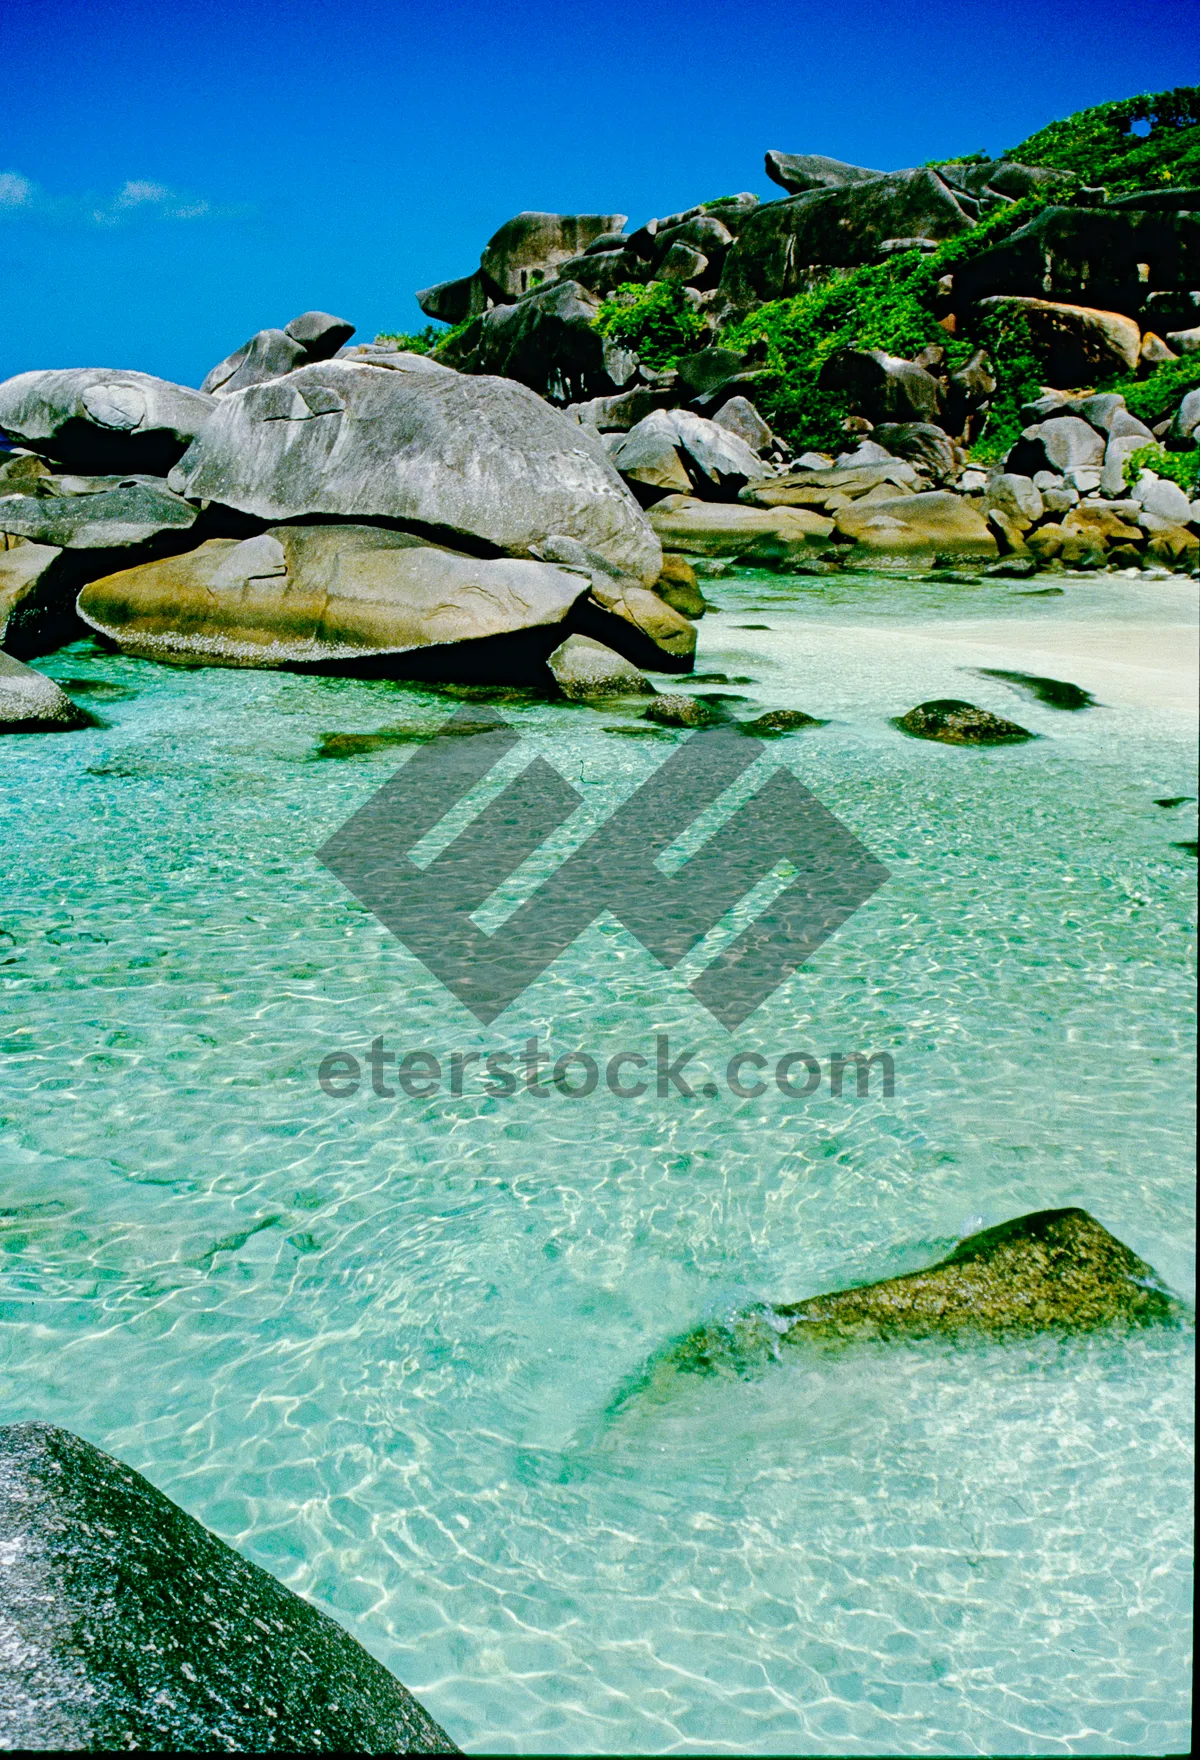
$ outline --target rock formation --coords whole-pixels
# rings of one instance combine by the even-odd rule
[[[456,1745],[403,1686],[335,1622],[227,1546],[138,1473],[66,1430],[29,1422],[0,1429],[0,1543],[6,1563],[0,1582],[0,1615],[6,1636],[0,1651],[0,1746],[21,1750],[89,1751],[458,1753]]]

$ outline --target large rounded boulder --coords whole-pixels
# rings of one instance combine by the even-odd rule
[[[0,430],[19,443],[78,472],[102,474],[140,472],[164,476],[191,443],[215,405],[207,394],[139,372],[102,368],[27,371],[0,384]]]
[[[265,667],[327,667],[401,656],[388,670],[457,676],[494,661],[502,672],[523,657],[527,668],[538,668],[565,635],[561,626],[590,585],[587,574],[540,561],[464,556],[405,533],[371,525],[277,526],[247,540],[210,539],[192,551],[108,575],[87,585],[79,596],[78,613],[86,623],[129,653],[180,663]]]
[[[662,566],[659,542],[598,441],[523,385],[493,377],[461,375],[426,360],[408,370],[398,357],[388,368],[342,360],[316,364],[218,400],[209,421],[170,477],[170,488],[192,500],[214,501],[270,522],[316,515],[392,521],[519,558],[555,534],[576,538],[646,586],[656,579]]]

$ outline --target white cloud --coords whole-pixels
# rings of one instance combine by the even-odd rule
[[[33,204],[35,189],[31,182],[20,174],[13,172],[2,172],[0,176],[0,211],[12,212],[27,209]]]
[[[0,171],[0,216],[34,218],[66,224],[112,227],[134,220],[189,221],[205,218],[219,218],[246,212],[245,207],[217,207],[206,199],[186,196],[159,182],[147,179],[128,179],[112,197],[102,201],[91,195],[53,196],[18,171]]]

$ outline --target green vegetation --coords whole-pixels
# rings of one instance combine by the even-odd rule
[[[655,372],[676,366],[679,358],[693,349],[703,331],[703,321],[689,301],[684,288],[674,282],[652,282],[647,285],[624,283],[602,303],[594,325],[607,337],[635,351],[646,366]]]
[[[1194,447],[1189,452],[1169,452],[1156,441],[1140,448],[1126,459],[1123,468],[1125,482],[1129,485],[1136,483],[1142,470],[1151,470],[1155,475],[1173,481],[1186,491],[1193,491],[1200,479],[1200,450]]]
[[[1147,378],[1118,377],[1105,382],[1099,389],[1122,394],[1131,413],[1150,426],[1172,415],[1186,392],[1200,385],[1200,356],[1191,356],[1160,364]]]
[[[1105,186],[1112,197],[1162,185],[1200,185],[1200,87],[1192,86],[1103,104],[1053,122],[1005,154],[1023,163],[1072,171],[1086,184]]]
[[[416,333],[394,332],[379,333],[375,338],[376,343],[393,342],[402,350],[417,354],[430,354],[447,339],[451,332],[444,324],[429,324]]]
[[[760,306],[722,334],[724,344],[763,353],[770,375],[757,389],[757,400],[772,427],[791,442],[827,447],[842,440],[840,423],[848,411],[842,394],[822,390],[817,381],[822,365],[836,349],[880,349],[907,358],[933,343],[945,347],[947,369],[959,368],[980,344],[987,347],[1000,381],[993,418],[989,419],[987,442],[997,453],[1016,438],[1020,426],[1016,411],[1041,382],[1025,319],[982,320],[972,340],[948,337],[938,322],[940,278],[1023,225],[1044,205],[1045,197],[1030,196],[1012,204],[929,255],[916,251],[900,253],[883,262],[848,271],[803,294]]]

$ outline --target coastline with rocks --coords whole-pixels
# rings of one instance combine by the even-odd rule
[[[1046,1656],[1055,1741],[1157,1691],[1154,1735],[1183,1727],[1162,1658],[1179,1633],[1187,1477],[1177,1365],[1195,1338],[1179,1174],[1188,1124],[1173,1072],[1184,1057],[1200,564],[1200,87],[1069,117],[1011,151],[883,172],[814,153],[765,152],[774,199],[736,193],[655,218],[522,211],[496,229],[471,271],[416,295],[428,329],[361,340],[349,318],[314,309],[249,336],[192,386],[113,366],[30,367],[0,384],[0,796],[10,802],[13,884],[0,927],[16,1191],[5,1224],[7,1321],[29,1364],[15,1419],[0,1426],[0,1747],[397,1752],[782,1749],[856,1747],[938,1742],[953,1687]],[[876,876],[858,917],[802,842],[766,872],[770,812],[749,789],[716,833],[664,789],[627,843],[658,837],[645,930],[630,930],[625,868],[487,1038],[400,929],[406,910],[502,942],[535,866],[574,859],[561,826],[604,831],[668,764],[680,799],[719,750],[729,793],[789,778]],[[735,1044],[713,998],[734,941],[787,966],[775,1004]],[[945,1745],[1037,1744],[1004,1690]],[[411,849],[360,822],[412,764]],[[800,954],[771,902],[807,885],[827,915]],[[392,915],[325,858],[366,844]],[[727,881],[718,923],[704,919],[704,865]]]

